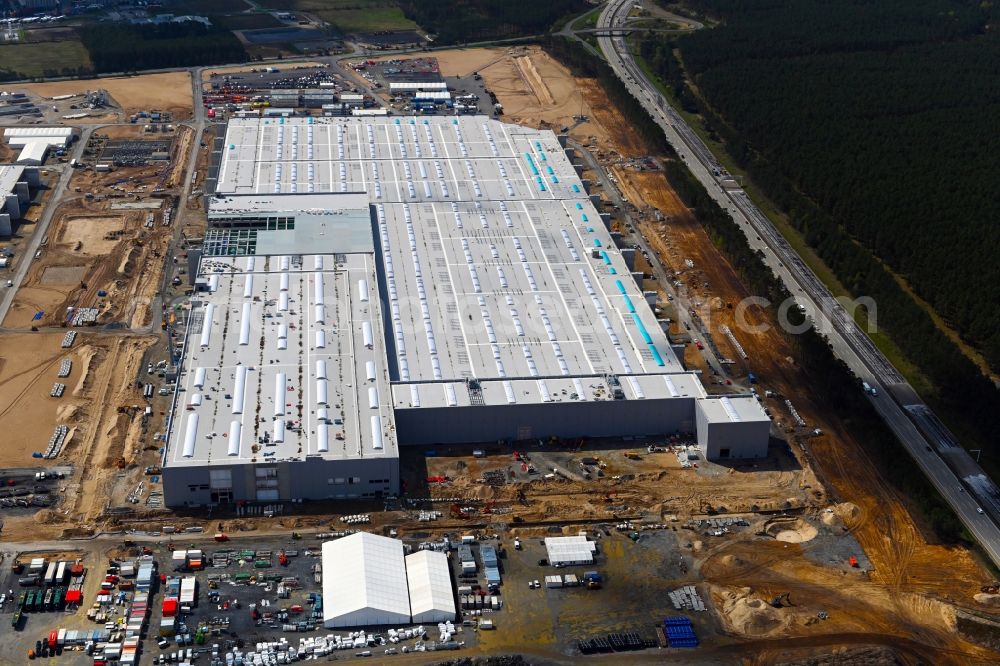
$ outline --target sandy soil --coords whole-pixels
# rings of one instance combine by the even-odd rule
[[[80,372],[78,350],[65,350],[60,347],[64,332],[46,333],[5,334],[0,337],[0,431],[14,435],[3,438],[1,445],[0,465],[7,467],[31,466],[35,464],[48,464],[62,461],[43,461],[30,458],[33,451],[44,451],[55,426],[63,422],[58,419],[58,408],[72,403],[67,392],[60,400],[49,396],[54,382],[66,383],[69,388]],[[60,363],[65,357],[74,361],[73,371],[68,379],[58,379],[57,374]]]
[[[119,458],[135,458],[142,432],[131,425],[141,420],[141,410],[131,411],[131,407],[142,403],[141,392],[135,386],[143,355],[155,339],[150,336],[80,334],[73,349],[64,351],[60,346],[65,331],[32,333],[5,333],[0,336],[0,356],[4,359],[0,371],[0,429],[20,436],[4,438],[0,444],[0,459],[3,465],[12,467],[45,464],[74,464],[83,477],[82,483],[71,483],[57,513],[51,512],[45,522],[57,525],[67,520],[66,515],[90,520],[102,509],[109,496],[107,490],[117,473]],[[52,461],[32,459],[30,452],[44,450],[56,424],[65,424],[75,429],[58,458]],[[49,396],[61,360],[68,357],[74,361],[70,377],[57,380],[67,385],[67,391],[59,400]],[[12,538],[22,530],[32,530],[33,518],[6,520],[5,536]]]
[[[63,245],[72,247],[75,252],[84,255],[105,255],[119,243],[116,239],[108,239],[108,235],[125,229],[125,215],[111,215],[109,216],[97,216],[65,217],[57,242]]]
[[[163,268],[163,255],[171,229],[157,225],[150,229],[144,227],[145,211],[131,211],[123,213],[94,210],[92,215],[81,215],[86,201],[76,200],[64,203],[58,212],[49,233],[50,239],[40,259],[33,262],[22,287],[17,293],[4,323],[7,328],[23,328],[33,324],[46,326],[62,324],[68,307],[96,307],[100,311],[98,322],[123,321],[132,328],[149,324],[148,304],[155,295]],[[31,320],[38,310],[46,313],[40,321]],[[71,274],[78,275],[80,279],[64,279]],[[125,230],[118,237],[108,235]],[[108,292],[103,298],[98,291]]]
[[[642,153],[641,143],[624,122],[619,113],[601,100],[598,85],[592,79],[575,79],[568,70],[538,47],[514,47],[516,48],[459,49],[434,52],[443,76],[471,76],[475,71],[480,74],[488,88],[493,91],[504,108],[503,120],[535,127],[560,128],[571,127],[570,136],[583,143],[602,147],[606,150]],[[577,125],[574,116],[587,116],[588,120]]]
[[[94,412],[111,405],[117,407],[131,388],[132,380],[138,371],[138,358],[151,339],[119,336],[108,340],[100,336],[79,335],[73,349],[60,348],[65,331],[31,333],[4,333],[0,338],[0,431],[18,434],[4,439],[0,445],[0,466],[11,467],[79,462],[78,449],[88,437],[90,418]],[[31,452],[44,450],[55,426],[60,424],[78,428],[75,439],[67,443],[59,457],[52,461],[31,458]],[[74,363],[68,378],[57,378],[58,366],[66,357]],[[67,390],[61,398],[53,398],[48,394],[55,382],[67,384]]]
[[[192,95],[190,74],[186,72],[171,72],[128,77],[114,77],[91,79],[80,81],[75,80],[40,83],[19,84],[17,89],[24,88],[45,97],[79,93],[100,88],[105,89],[126,114],[153,109],[172,112],[175,120],[190,118],[192,114]],[[100,117],[89,117],[80,121],[90,123],[99,121]]]
[[[778,541],[789,543],[801,543],[809,541],[815,538],[818,533],[817,529],[806,521],[799,518],[789,518],[787,519],[775,519],[769,522],[765,528],[765,532],[771,535]]]

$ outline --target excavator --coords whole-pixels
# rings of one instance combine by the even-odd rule
[[[770,602],[772,607],[777,608],[781,608],[784,606],[792,606],[790,599],[790,592],[786,592],[777,596]]]

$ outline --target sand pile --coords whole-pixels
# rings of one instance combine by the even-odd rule
[[[79,410],[79,406],[74,404],[66,404],[60,406],[57,408],[56,417],[58,422],[66,422],[72,420]]]
[[[829,508],[840,520],[849,525],[853,521],[861,517],[861,511],[858,506],[850,502],[844,502],[832,505]]]
[[[974,595],[974,600],[978,603],[983,605],[996,607],[1000,606],[1000,594],[978,593]]]
[[[80,396],[85,386],[89,373],[91,364],[94,358],[97,354],[97,349],[89,344],[80,348],[77,353],[81,360],[81,369],[78,381],[73,391],[73,396]]]
[[[721,604],[717,602],[716,607],[722,609],[722,618],[728,624],[732,631],[749,636],[766,636],[781,632],[790,625],[793,616],[787,610],[775,609],[763,600],[752,597],[750,588],[741,588],[733,590],[725,591],[719,594]]]
[[[816,537],[818,532],[814,526],[800,518],[778,518],[767,521],[764,532],[773,537],[777,540],[789,543],[801,543],[809,541]]]

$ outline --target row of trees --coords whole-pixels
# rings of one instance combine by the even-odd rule
[[[885,267],[900,274],[970,341],[977,345],[994,367],[1000,367],[1000,311],[990,305],[1000,300],[1000,270],[994,258],[1000,231],[992,222],[1000,213],[993,183],[1000,171],[1000,135],[996,123],[1000,90],[993,84],[1000,59],[1000,36],[982,30],[986,9],[942,0],[885,0],[876,9],[863,2],[824,4],[811,0],[758,3],[697,0],[705,8],[723,12],[726,25],[667,43],[653,37],[643,40],[640,52],[690,109],[697,109],[759,186],[774,200],[852,293],[876,298],[879,323],[937,387],[935,395],[925,396],[959,434],[989,452],[1000,452],[991,416],[1000,409],[1000,395],[990,380],[956,347]],[[881,38],[868,27],[849,28],[858,20],[890,22]],[[691,93],[684,75],[692,77],[705,101]]]
[[[247,60],[247,54],[239,40],[229,31],[218,25],[206,26],[199,22],[159,25],[95,24],[83,27],[79,30],[82,41],[88,52],[96,72],[115,72],[217,64]]]
[[[588,6],[584,0],[454,0],[400,0],[399,5],[407,17],[437,36],[436,42],[444,44],[464,43],[494,39],[512,38],[546,32],[558,19],[568,14],[583,12]]]

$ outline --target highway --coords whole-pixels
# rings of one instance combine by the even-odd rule
[[[663,130],[669,143],[717,203],[730,212],[746,236],[750,247],[763,253],[765,262],[784,283],[799,305],[803,307],[817,329],[828,338],[835,354],[847,364],[856,375],[876,390],[869,397],[874,407],[996,566],[1000,566],[1000,531],[995,520],[1000,520],[1000,492],[965,450],[956,445],[953,437],[819,279],[804,262],[741,188],[732,183],[723,184],[724,170],[707,147],[636,64],[622,37],[599,36],[598,41],[603,54],[618,77]],[[635,0],[610,0],[599,17],[597,27],[601,29],[619,28],[623,24]]]

